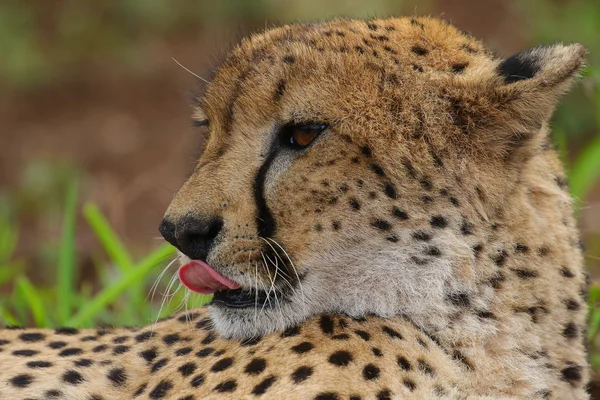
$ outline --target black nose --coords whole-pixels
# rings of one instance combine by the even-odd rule
[[[159,229],[162,236],[170,243],[186,255],[192,259],[201,260],[206,260],[206,259],[215,239],[223,227],[223,221],[220,217],[207,220],[190,217],[185,217],[175,223],[165,218],[160,224]]]

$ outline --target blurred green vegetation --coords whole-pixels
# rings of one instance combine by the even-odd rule
[[[173,295],[177,282],[158,278],[167,262],[174,257],[173,249],[164,245],[146,253],[135,252],[122,242],[95,204],[78,202],[77,195],[88,182],[85,172],[75,165],[64,161],[32,160],[19,174],[17,186],[8,191],[0,191],[0,295],[0,320],[0,324],[17,324],[90,326],[95,324],[126,325],[146,324],[159,317],[171,313],[175,308],[202,304],[208,299],[199,295],[190,303],[182,290]],[[426,13],[437,4],[435,0],[415,3],[386,0],[372,0],[368,2],[306,0],[302,2],[269,0],[244,1],[124,0],[53,0],[9,1],[0,2],[0,88],[14,93],[37,91],[74,79],[78,73],[94,66],[109,67],[138,77],[147,74],[153,54],[151,43],[184,36],[189,32],[211,31],[222,24],[258,26],[284,21],[324,19],[336,16],[363,17],[411,12]],[[600,2],[596,0],[551,1],[547,0],[509,1],[524,23],[524,34],[529,45],[559,42],[582,42],[589,50],[589,63],[581,82],[561,104],[553,120],[553,133],[569,174],[572,193],[579,207],[585,207],[591,200],[600,178],[600,30]],[[593,285],[590,294],[590,324],[588,332],[592,365],[600,372],[600,286]],[[89,255],[94,271],[83,276],[79,268],[78,239],[83,231],[92,233],[103,249],[101,253]],[[32,223],[48,233],[48,239],[29,249],[35,263],[17,257],[18,244]],[[588,256],[586,260],[591,267],[600,255],[600,233],[591,232],[584,235]],[[158,291],[166,294],[159,301],[149,301],[147,295],[158,279]],[[170,278],[174,271],[167,270],[165,276]]]

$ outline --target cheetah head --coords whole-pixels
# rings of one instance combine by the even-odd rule
[[[442,329],[450,323],[453,310],[465,301],[484,310],[493,298],[493,288],[480,283],[495,278],[494,258],[503,256],[482,244],[502,219],[503,206],[509,203],[524,164],[546,146],[547,122],[557,101],[583,63],[585,51],[580,45],[541,47],[503,60],[495,57],[471,37],[436,19],[404,19],[367,21],[339,20],[325,23],[285,26],[246,39],[231,53],[197,102],[193,119],[210,132],[206,147],[193,173],[172,200],[159,230],[181,253],[180,277],[186,286],[200,293],[215,293],[209,309],[216,329],[227,337],[246,338],[286,329],[318,313],[338,312],[357,317],[374,314],[385,317],[403,315],[425,329]]]

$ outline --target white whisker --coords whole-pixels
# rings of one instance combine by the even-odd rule
[[[172,56],[172,60],[182,68],[189,73],[202,81],[206,83],[210,83],[209,81],[203,78],[197,74],[193,72],[184,66],[173,57]]]

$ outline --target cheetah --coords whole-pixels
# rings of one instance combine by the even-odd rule
[[[231,52],[196,102],[192,119],[210,135],[196,168],[172,200],[159,230],[180,252],[179,280],[193,292],[214,293],[211,304],[141,328],[61,329],[7,329],[0,332],[0,399],[317,399],[587,399],[588,368],[585,353],[586,283],[581,247],[564,171],[549,138],[549,120],[557,103],[581,71],[587,51],[580,44],[539,47],[505,58],[497,57],[474,38],[443,21],[427,17],[339,21],[282,26],[248,37]]]

